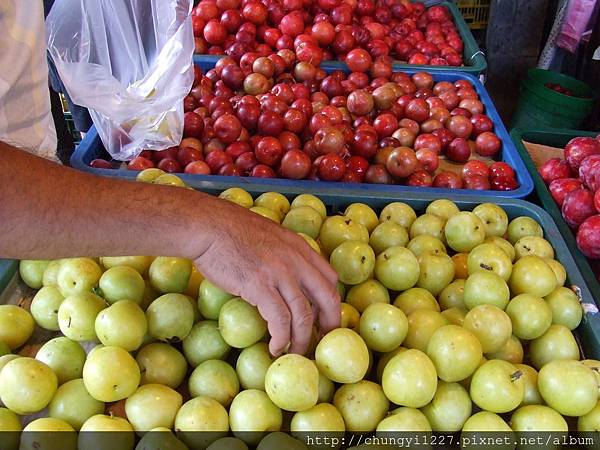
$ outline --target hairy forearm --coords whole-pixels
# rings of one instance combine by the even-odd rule
[[[219,220],[226,215],[229,205],[211,196],[185,189],[105,178],[82,173],[39,158],[0,142],[0,257],[23,259],[49,259],[78,256],[160,255],[196,258],[208,247],[220,230]]]

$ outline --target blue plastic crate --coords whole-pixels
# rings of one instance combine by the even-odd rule
[[[432,72],[435,81],[453,81],[465,79],[472,83],[485,107],[485,112],[494,122],[494,131],[502,141],[501,160],[508,163],[514,168],[519,186],[515,191],[479,191],[463,189],[459,190],[429,187],[427,188],[397,185],[359,184],[302,180],[274,179],[260,179],[249,177],[237,177],[213,175],[200,175],[178,174],[190,186],[200,188],[211,182],[224,183],[230,186],[250,186],[258,183],[271,185],[273,190],[285,187],[304,189],[316,187],[322,192],[332,189],[358,189],[366,193],[416,193],[426,191],[442,197],[451,194],[459,196],[477,195],[483,198],[526,198],[533,190],[533,181],[514,145],[487,91],[481,82],[472,75],[449,70]],[[94,126],[92,127],[71,157],[71,165],[76,169],[100,175],[124,178],[134,178],[137,173],[126,170],[95,169],[88,166],[93,159],[107,157]],[[220,56],[194,56],[194,62],[204,70],[212,69]],[[349,71],[344,65],[333,67],[323,63],[322,67],[328,72],[339,70]],[[411,74],[419,72],[419,68],[408,68],[401,71]]]
[[[590,358],[600,359],[600,315],[595,305],[595,300],[570,251],[558,228],[549,214],[540,207],[522,200],[501,198],[493,201],[503,208],[510,219],[520,216],[527,216],[532,218],[540,224],[544,231],[544,236],[551,244],[555,251],[555,257],[565,268],[568,276],[566,286],[577,286],[583,303],[586,307],[582,322],[578,328],[576,334],[585,357]],[[428,204],[441,197],[435,194],[422,192],[414,195],[400,195],[388,193],[380,195],[369,194],[359,189],[349,189],[344,192],[338,192],[326,191],[322,193],[312,191],[326,204],[329,215],[344,211],[349,204],[357,202],[368,204],[377,212],[392,201],[401,201],[410,205],[419,213],[424,213]],[[453,200],[461,210],[471,210],[485,200],[474,196],[458,196],[449,194],[444,197]],[[16,271],[16,261],[0,260],[0,280],[10,280]],[[272,190],[273,186],[256,184],[247,187],[248,191],[255,197],[260,194]],[[303,189],[283,188],[277,190],[291,199],[296,195],[307,192]],[[209,183],[203,191],[217,195],[226,187],[217,183]],[[0,296],[7,285],[0,284]]]

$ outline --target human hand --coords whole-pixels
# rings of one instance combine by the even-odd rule
[[[218,225],[213,228],[219,231],[205,251],[195,260],[195,264],[205,277],[218,286],[256,306],[263,318],[267,321],[271,339],[269,346],[271,353],[276,356],[280,355],[291,341],[290,352],[304,354],[309,346],[314,323],[317,319],[322,333],[340,326],[340,299],[336,287],[337,275],[327,261],[310,248],[303,238],[254,213],[232,204],[219,204],[218,211],[210,211]]]

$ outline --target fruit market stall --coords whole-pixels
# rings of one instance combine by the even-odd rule
[[[599,427],[598,378],[600,328],[598,310],[568,248],[550,216],[539,207],[520,200],[500,199],[488,204],[475,197],[440,199],[426,192],[409,199],[391,195],[365,196],[359,191],[317,196],[288,189],[281,193],[231,188],[219,195],[302,234],[314,250],[329,260],[339,275],[342,304],[341,327],[315,339],[307,356],[288,354],[275,359],[268,353],[266,324],[256,308],[204,281],[188,259],[159,257],[76,258],[52,261],[20,261],[20,282],[13,281],[2,298],[11,305],[0,305],[0,402],[0,427],[15,438],[12,448],[41,448],[57,435],[26,432],[63,430],[60,449],[114,448],[117,435],[122,449],[159,448],[157,441],[176,449],[305,448],[319,438],[337,439],[335,447],[347,448],[369,436],[389,437],[398,431],[414,432],[426,440],[432,431],[467,440],[476,432],[495,430],[517,443],[522,431],[591,432]],[[150,183],[162,174],[158,168],[140,172],[139,179]],[[120,432],[116,434],[90,433],[98,430]]]

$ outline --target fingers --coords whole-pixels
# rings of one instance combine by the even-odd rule
[[[282,285],[279,289],[282,296],[287,304],[292,316],[291,327],[291,342],[290,353],[305,354],[310,343],[314,318],[313,312],[310,304],[298,285],[294,282],[293,284]]]
[[[278,292],[272,289],[266,289],[259,293],[261,301],[256,303],[258,309],[261,316],[267,321],[269,333],[271,337],[269,345],[270,352],[274,356],[279,356],[283,352],[290,342],[291,338],[291,326],[292,316],[286,303]]]
[[[328,261],[312,249],[310,247],[301,237],[297,236],[293,236],[294,239],[298,239],[303,243],[302,247],[303,253],[308,262],[315,266],[319,272],[321,272],[326,279],[331,283],[335,285],[338,280],[338,276],[334,269],[330,265]]]
[[[335,285],[326,278],[317,270],[314,268],[310,270],[304,270],[302,276],[302,285],[303,289],[311,300],[317,307],[319,311],[319,324],[322,331],[327,332],[340,326],[341,320],[341,301]]]

